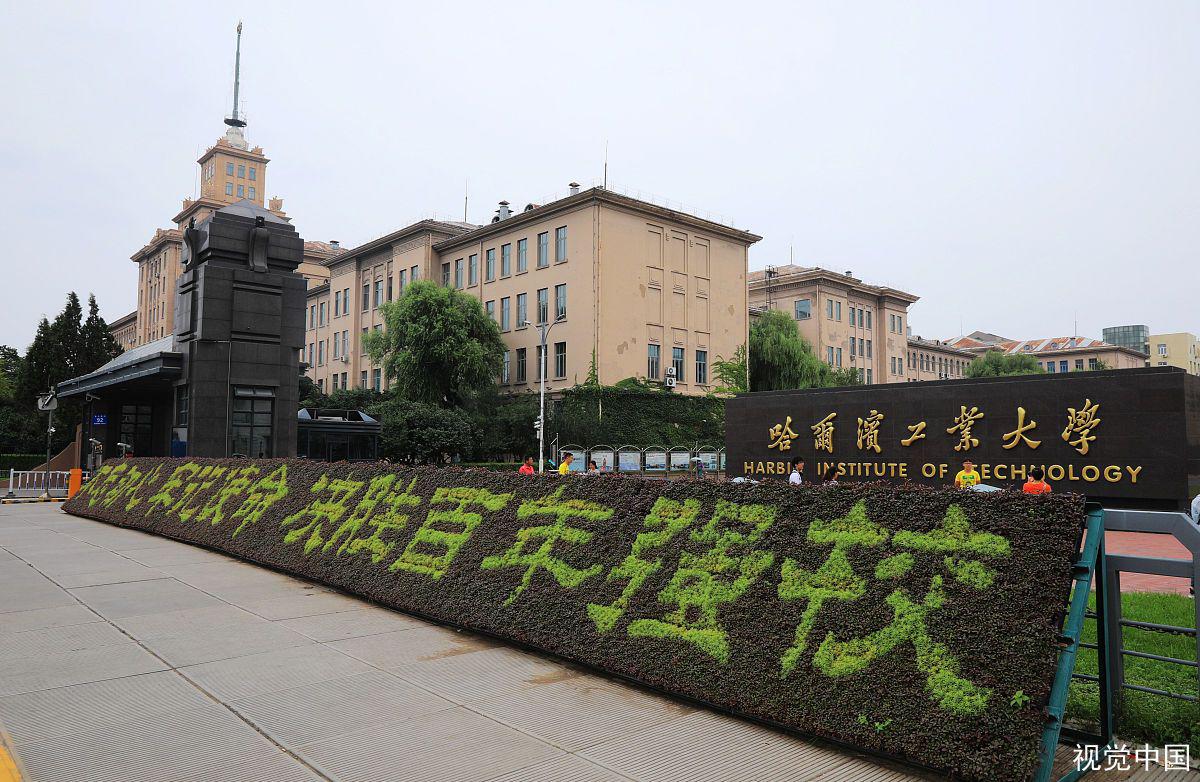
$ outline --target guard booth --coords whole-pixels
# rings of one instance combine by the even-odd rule
[[[322,461],[371,461],[378,458],[378,442],[381,429],[381,423],[363,411],[303,408],[298,411],[297,430],[297,457]]]

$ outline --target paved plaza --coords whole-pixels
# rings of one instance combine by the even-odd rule
[[[0,725],[28,781],[254,782],[440,780],[519,782],[647,780],[811,780],[815,782],[904,782],[921,776],[669,699],[477,636],[459,632],[197,547],[64,514],[56,504],[0,506]]]

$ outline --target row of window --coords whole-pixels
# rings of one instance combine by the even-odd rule
[[[872,311],[849,304],[848,309],[848,325],[872,329]],[[794,317],[798,320],[806,320],[812,318],[812,303],[810,298],[798,299],[794,302]],[[828,320],[842,321],[842,302],[831,299],[826,299],[826,312]]]
[[[527,348],[522,347],[514,350],[505,350],[502,357],[502,365],[500,379],[501,384],[520,384],[528,382]],[[552,378],[561,380],[565,379],[567,374],[567,342],[554,343],[553,373]],[[535,380],[540,381],[542,377],[544,358],[542,345],[536,345]],[[515,353],[515,374],[513,363]]]
[[[647,379],[659,380],[662,360],[661,346],[656,344],[648,344],[647,349]],[[674,371],[674,376],[677,382],[686,383],[686,352],[684,347],[672,347],[671,366]],[[695,350],[694,355],[695,363],[694,382],[699,385],[706,385],[708,370],[707,350]]]
[[[479,254],[471,254],[464,258],[442,263],[442,285],[450,286],[452,281],[455,288],[473,287],[479,284]],[[484,255],[483,280],[492,283],[497,277],[497,270],[501,279],[513,275],[513,243],[505,243],[500,246],[498,257],[496,248],[488,248]],[[549,231],[537,234],[536,245],[536,267],[540,269],[549,267]],[[555,244],[554,263],[567,262],[567,227],[563,226],[555,229]],[[516,242],[516,274],[528,271],[528,239],[521,239]]]
[[[365,390],[369,387],[376,392],[382,392],[383,388],[382,374],[381,369],[376,368],[370,371],[370,377],[367,370],[361,370],[359,378],[359,387]],[[347,372],[333,374],[330,378],[332,391],[349,389]],[[324,378],[317,380],[318,389],[325,393]]]
[[[248,198],[252,200],[256,198],[256,189],[253,185],[248,188],[248,197],[246,186],[239,184],[236,186],[237,198]],[[227,181],[225,190],[226,196],[232,196],[234,193],[234,184]]]
[[[961,377],[964,373],[969,362],[963,360],[932,356],[924,353],[910,352],[909,357],[910,367],[919,367],[920,372],[935,372],[940,377]]]
[[[1066,373],[1071,371],[1071,362],[1068,360],[1059,360],[1056,367],[1056,362],[1052,360],[1045,362],[1044,366],[1047,373]],[[1087,369],[1094,371],[1099,367],[1098,358],[1092,357],[1087,359]],[[1074,359],[1073,365],[1075,371],[1084,371],[1084,359],[1079,359]]]
[[[515,322],[512,318],[512,297],[502,297],[499,301],[499,317],[497,321],[497,300],[485,301],[485,311],[492,320],[497,322],[502,333],[514,329],[521,329],[529,325],[528,312],[527,293],[520,293],[515,296]],[[536,325],[544,325],[550,322],[549,289],[543,288],[536,291]],[[554,308],[555,320],[564,320],[567,316],[567,284],[557,284],[554,289]]]
[[[252,166],[247,169],[246,164],[238,164],[236,167],[236,174],[237,178],[248,179],[251,181],[256,181],[257,177],[256,167]],[[226,162],[226,176],[235,176],[235,166],[233,162]]]
[[[379,308],[385,301],[392,301],[397,294],[402,294],[406,286],[420,279],[418,266],[399,270],[398,278],[389,275],[385,278],[363,282],[361,294],[361,311],[366,312],[373,308]],[[333,291],[333,305],[332,318],[350,315],[350,288]],[[310,305],[308,321],[308,329],[324,326],[327,321],[326,302],[321,301]],[[398,292],[394,286],[394,281],[398,279]]]

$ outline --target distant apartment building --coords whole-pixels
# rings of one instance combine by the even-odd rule
[[[1145,356],[1136,350],[1111,344],[1097,339],[1076,336],[1015,340],[984,332],[976,331],[968,335],[957,337],[948,341],[951,346],[978,355],[997,350],[1010,354],[1030,354],[1047,373],[1058,373],[1102,369],[1125,369],[1145,366]]]
[[[908,341],[909,358],[908,367],[908,381],[923,381],[960,379],[966,376],[967,367],[975,357],[975,353],[950,345],[948,341],[909,336]]]
[[[137,328],[137,319],[138,313],[135,311],[109,323],[110,332],[117,343],[124,350],[128,350],[138,345]]]
[[[574,183],[568,196],[543,205],[531,204],[514,213],[504,201],[489,225],[424,220],[326,260],[329,282],[309,289],[305,360],[308,374],[326,392],[348,387],[387,389],[388,380],[363,352],[363,335],[384,328],[381,306],[398,297],[413,280],[428,279],[477,297],[499,327],[506,345],[499,383],[509,393],[537,390],[541,363],[539,325],[552,324],[546,348],[547,391],[556,392],[586,380],[594,363],[598,380],[608,385],[630,377],[662,381],[673,368],[677,393],[704,394],[714,387],[712,363],[730,357],[747,339],[747,248],[761,236],[597,187],[581,191]]]
[[[1137,351],[1145,355],[1149,356],[1149,328],[1145,325],[1127,325],[1123,326],[1106,327],[1102,331],[1102,340],[1107,343]]]
[[[1200,341],[1195,334],[1182,332],[1178,333],[1148,335],[1149,357],[1148,364],[1152,366],[1173,366],[1182,368],[1194,375],[1200,375]]]
[[[835,368],[856,368],[862,381],[869,384],[907,381],[913,377],[908,336],[908,307],[920,297],[893,288],[868,284],[848,272],[840,273],[821,268],[788,264],[750,273],[749,302],[752,312],[772,309],[787,313],[795,319],[799,332],[812,346],[818,356]]]

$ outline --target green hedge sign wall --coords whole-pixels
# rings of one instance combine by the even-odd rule
[[[337,587],[404,610],[502,637],[736,713],[978,780],[1025,779],[1034,771],[1056,656],[1055,638],[1070,586],[1070,564],[1085,513],[1080,497],[991,494],[869,484],[805,488],[607,477],[530,477],[481,471],[285,461],[131,459],[109,462],[65,508],[68,512],[194,542]]]

